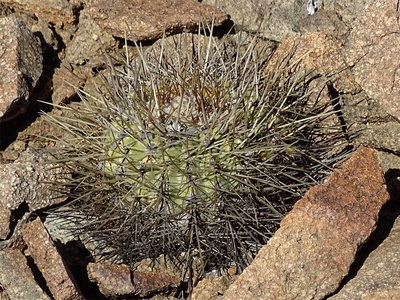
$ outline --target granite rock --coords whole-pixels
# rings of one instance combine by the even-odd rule
[[[370,254],[357,274],[356,277],[349,281],[339,292],[339,293],[327,299],[334,300],[345,300],[349,299],[356,300],[361,300],[400,299],[400,254],[399,250],[400,244],[400,218],[398,217],[389,235],[377,249]]]
[[[322,32],[310,32],[298,37],[290,37],[286,39],[278,46],[271,59],[267,67],[267,70],[276,68],[276,63],[280,63],[281,58],[290,58],[290,64],[295,65],[297,69],[305,70],[308,72],[312,71],[318,74],[328,77],[338,73],[346,68],[345,61],[342,54],[342,48],[341,44],[337,39]]]
[[[221,298],[227,289],[237,277],[236,272],[236,268],[230,268],[227,273],[221,276],[214,278],[205,278],[200,281],[195,287],[192,292],[190,300],[217,300]]]
[[[80,15],[79,25],[77,30],[70,41],[66,41],[65,60],[66,63],[74,65],[86,65],[91,68],[103,65],[106,60],[105,53],[111,53],[118,48],[118,41],[109,33],[105,31],[88,15],[88,12],[85,8]]]
[[[75,72],[70,70],[65,67],[61,67],[56,69],[53,78],[53,90],[52,99],[54,104],[59,105],[67,102],[77,94],[76,90],[80,88],[85,82],[85,76],[81,74],[76,71]]]
[[[42,73],[42,56],[41,47],[39,41],[22,21],[14,17],[2,17],[0,20],[0,79],[0,122],[9,120],[26,111],[29,99]]]
[[[56,248],[52,240],[40,219],[37,219],[24,225],[22,229],[22,236],[24,241],[27,246],[25,253],[32,257],[36,265],[46,281],[46,284],[55,300],[68,300],[83,299],[75,283]]]
[[[344,40],[348,34],[348,30],[352,27],[352,23],[358,16],[362,15],[367,4],[373,2],[372,0],[356,0],[352,1],[344,0],[314,0],[314,9],[310,10],[309,0],[291,0],[287,1],[267,0],[239,0],[235,1],[227,0],[204,0],[200,2],[216,6],[229,14],[238,29],[250,32],[259,32],[264,38],[281,41],[290,36],[297,36],[305,32],[316,31],[332,34],[336,37]]]
[[[0,285],[10,299],[37,300],[49,300],[51,299],[40,287],[37,283],[25,257],[19,250],[13,249],[8,249],[0,251],[0,263],[1,267],[0,272]]]
[[[378,214],[383,204],[389,199],[383,175],[374,151],[368,148],[361,148],[343,165],[341,170],[335,171],[324,184],[311,188],[302,199],[297,202],[291,212],[282,220],[280,228],[270,240],[267,245],[262,248],[253,262],[228,289],[222,299],[322,299],[337,289],[341,281],[347,274],[356,254],[357,250],[368,238],[375,227]]]
[[[386,0],[372,2],[365,10],[364,14],[357,18],[353,23],[353,27],[345,47],[345,54],[347,62],[352,68],[355,79],[366,92],[369,97],[379,102],[388,113],[400,119],[400,63],[397,58],[400,56],[400,34],[399,22],[400,12],[396,1]]]
[[[51,187],[48,182],[54,182],[58,180],[62,180],[67,176],[64,171],[52,164],[45,164],[40,153],[32,151],[28,149],[14,163],[2,164],[0,171],[0,177],[2,180],[0,183],[0,205],[1,209],[10,213],[26,203],[30,211],[34,211],[43,208],[65,201],[64,193]],[[0,230],[2,234],[0,238],[5,239],[9,233],[10,214],[5,213],[0,215],[1,223],[3,226]]]
[[[134,40],[138,41],[147,40],[153,40],[162,37],[164,33],[167,35],[188,31],[192,31],[197,29],[200,23],[209,24],[213,21],[215,26],[221,25],[229,17],[224,13],[215,7],[205,5],[194,0],[117,0],[112,2],[105,0],[97,0],[90,3],[87,9],[90,17],[103,29],[110,34],[123,39],[126,35],[129,40]]]
[[[143,297],[147,296],[152,293],[162,291],[172,287],[177,287],[180,282],[180,278],[166,273],[152,272],[132,271],[129,266],[125,265],[93,263],[89,263],[87,268],[88,270],[89,278],[93,281],[97,282],[100,290],[106,297],[125,296],[131,296],[135,295]]]

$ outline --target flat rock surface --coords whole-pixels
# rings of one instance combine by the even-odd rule
[[[42,72],[42,54],[39,41],[22,21],[14,17],[2,17],[0,20],[0,116],[0,122],[8,120],[26,111],[29,98]]]
[[[400,119],[400,62],[397,57],[400,57],[400,22],[399,24],[400,11],[398,10],[397,1],[386,0],[372,2],[366,9],[363,15],[358,18],[354,21],[352,30],[345,46],[345,53],[348,64],[355,67],[352,68],[355,79],[366,92],[370,98],[375,99],[386,109],[388,113]]]
[[[357,274],[356,277],[349,281],[338,294],[327,299],[336,300],[345,300],[349,299],[356,300],[369,299],[367,300],[392,299],[400,299],[400,218],[398,217],[389,235],[377,249],[370,254]]]
[[[26,251],[33,259],[42,274],[51,293],[54,299],[58,300],[77,299],[82,299],[78,290],[67,269],[66,268],[62,259],[40,219],[37,219],[24,225],[22,232],[23,239],[27,247]]]
[[[51,299],[37,284],[25,257],[19,250],[13,249],[7,249],[0,252],[0,283],[1,289],[5,291],[9,299],[18,300],[16,299],[31,300],[49,300]]]
[[[126,34],[128,39],[139,40],[152,40],[163,36],[164,30],[166,35],[187,31],[197,30],[199,23],[210,24],[214,17],[214,25],[221,25],[223,21],[227,20],[228,16],[220,10],[214,7],[200,3],[194,0],[117,0],[113,1],[103,0],[94,0],[88,7],[88,13],[93,20],[102,28],[109,33],[117,37],[124,38]]]
[[[389,199],[382,172],[374,150],[366,148],[361,148],[343,165],[341,170],[335,171],[328,179],[326,183],[310,189],[303,198],[296,203],[293,209],[283,220],[280,228],[270,240],[267,245],[262,248],[253,262],[228,289],[223,298],[224,299],[322,299],[337,289],[342,279],[347,275],[358,248],[364,243],[376,226],[377,217],[382,205]]]

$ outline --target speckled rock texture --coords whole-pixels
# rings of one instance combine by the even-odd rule
[[[359,137],[356,142],[361,145],[381,149],[385,149],[395,153],[400,153],[400,122],[385,122],[387,123],[378,124],[372,127],[367,127],[362,133]]]
[[[349,281],[338,294],[327,299],[334,300],[345,300],[349,299],[356,300],[381,300],[400,299],[400,218],[398,217],[389,235],[378,248],[369,255],[362,267],[358,272],[356,277]]]
[[[95,0],[87,7],[89,16],[103,29],[114,36],[122,38],[126,37],[131,40],[151,40],[162,37],[164,33],[167,35],[185,31],[192,31],[198,29],[198,23],[202,23],[211,25],[213,18],[215,26],[221,25],[228,17],[227,15],[217,8],[199,3],[194,0],[119,0],[112,1],[103,0]]]
[[[42,54],[39,41],[22,21],[14,17],[2,17],[0,20],[0,110],[0,122],[9,120],[26,111],[29,98],[42,73]]]
[[[336,37],[344,40],[355,18],[362,14],[367,4],[373,2],[372,0],[356,0],[352,1],[344,0],[313,0],[316,9],[313,15],[309,15],[308,0],[289,0],[285,1],[271,0],[239,0],[235,1],[229,0],[204,0],[201,2],[211,5],[215,5],[230,15],[237,27],[252,32],[256,31],[266,38],[278,41],[282,41],[289,36],[295,36],[308,31],[317,31],[332,34]]]
[[[144,297],[152,293],[162,291],[172,287],[177,287],[180,282],[180,278],[166,273],[150,272],[132,271],[130,267],[126,265],[118,265],[114,264],[112,265],[97,263],[89,263],[87,268],[88,270],[89,277],[92,281],[97,282],[101,292],[106,296],[110,297],[121,296],[130,296],[134,295]]]
[[[118,41],[109,33],[103,30],[88,14],[87,10],[85,9],[81,12],[80,17],[79,26],[76,32],[75,32],[71,41],[67,41],[67,46],[65,52],[65,61],[74,65],[83,65],[88,66],[91,68],[103,65],[106,60],[105,53],[111,55],[118,47]]]
[[[53,23],[70,23],[74,22],[76,17],[75,14],[78,5],[72,5],[70,0],[39,0],[41,1],[33,0],[1,0],[1,2],[10,6],[14,8],[18,9],[27,13],[33,14],[39,18],[43,18]]]
[[[49,300],[51,299],[38,285],[24,255],[19,250],[13,249],[7,249],[0,252],[0,285],[5,295],[3,296],[13,300]]]
[[[298,21],[307,16],[307,11],[306,6],[307,0],[296,1],[292,0],[285,1],[267,0],[262,1],[256,0],[240,0],[236,1],[226,0],[205,0],[202,2],[211,5],[215,5],[230,15],[235,24],[241,28],[248,31],[258,31],[265,37],[273,40],[280,41],[289,36],[299,35],[299,32],[294,28],[294,24]]]
[[[334,10],[327,10],[321,9],[314,14],[306,17],[302,19],[297,22],[297,26],[294,26],[295,30],[300,32],[300,34],[304,34],[308,32],[322,32],[330,35],[337,38],[341,41],[345,40],[347,36],[350,29],[348,24],[346,24],[338,13]]]
[[[52,295],[55,300],[66,300],[83,299],[80,294],[77,287],[65,265],[52,240],[40,219],[37,219],[24,225],[22,232],[23,239],[28,248],[24,251],[27,253],[33,258],[34,262],[40,270]]]
[[[28,206],[30,211],[34,211],[43,208],[65,201],[65,197],[51,186],[48,182],[62,180],[65,175],[60,168],[57,168],[53,165],[44,163],[40,153],[28,149],[16,162],[8,164],[2,164],[0,170],[0,202],[0,211],[4,211],[0,216],[0,224],[4,226],[0,230],[0,239],[5,239],[9,233],[10,213],[24,203]]]
[[[348,65],[354,66],[352,69],[355,79],[366,92],[369,97],[379,102],[386,111],[400,120],[400,62],[397,57],[400,57],[400,22],[399,24],[400,13],[397,1],[389,0],[373,1],[366,9],[363,15],[358,18],[354,21],[352,30],[345,46],[345,54]]]
[[[322,299],[334,291],[348,272],[358,248],[364,243],[376,226],[377,217],[381,207],[389,199],[382,172],[374,150],[367,148],[361,148],[343,165],[342,170],[337,170],[330,176],[325,184],[311,188],[302,199],[297,202],[292,211],[282,220],[280,228],[270,240],[267,245],[262,248],[253,262],[228,289],[222,299],[228,300],[281,299]]]

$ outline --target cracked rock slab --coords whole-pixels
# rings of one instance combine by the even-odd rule
[[[25,23],[18,19],[10,16],[0,18],[0,113],[0,122],[9,120],[26,111],[29,98],[42,73],[42,53],[40,44],[38,40],[29,29]]]
[[[355,152],[351,158],[343,165],[342,169],[335,171],[324,184],[311,188],[302,199],[297,202],[291,212],[282,220],[280,228],[270,240],[267,245],[262,248],[253,262],[228,289],[222,299],[228,300],[239,299],[321,299],[336,290],[342,280],[348,273],[350,266],[354,260],[358,248],[364,243],[376,226],[378,214],[383,204],[388,201],[389,197],[382,172],[374,150],[367,148],[363,148]]]
[[[0,252],[0,285],[10,299],[39,300],[49,300],[51,299],[38,285],[31,270],[28,266],[26,258],[19,250],[13,249],[7,249]]]
[[[387,0],[373,1],[366,9],[363,15],[356,19],[353,24],[353,28],[345,45],[345,53],[348,64],[355,67],[352,68],[355,79],[366,92],[369,97],[379,102],[387,112],[400,120],[400,62],[397,57],[400,57],[400,10],[398,12],[397,1]]]
[[[398,217],[394,224],[392,229],[389,235],[377,249],[370,254],[357,274],[356,277],[349,281],[338,294],[327,299],[334,300],[345,300],[349,299],[356,300],[361,300],[400,299],[400,254],[399,250],[400,246],[400,218]]]
[[[41,272],[52,295],[55,300],[79,299],[83,299],[80,295],[78,289],[55,246],[40,219],[37,219],[24,225],[22,232],[23,239],[27,247],[26,253],[30,255]]]
[[[199,23],[211,24],[213,19],[216,26],[220,25],[229,18],[225,13],[213,6],[205,5],[194,0],[117,0],[113,1],[103,0],[95,0],[89,4],[87,9],[90,17],[102,28],[110,34],[120,38],[124,38],[126,33],[128,39],[140,41],[147,40],[153,40],[162,37],[164,33],[168,35],[176,33],[192,31],[197,29]]]

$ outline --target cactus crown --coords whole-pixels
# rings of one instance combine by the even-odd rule
[[[69,137],[58,141],[60,146],[52,151],[56,159],[70,169],[73,175],[67,183],[71,200],[66,206],[73,212],[64,215],[73,218],[78,229],[101,243],[97,251],[106,258],[117,257],[131,264],[145,258],[155,258],[162,254],[168,255],[188,270],[194,257],[201,257],[205,270],[234,263],[241,267],[248,265],[257,250],[275,231],[279,222],[291,206],[309,187],[322,180],[335,162],[343,158],[342,153],[332,156],[327,154],[342,137],[340,130],[323,124],[334,113],[328,104],[323,105],[318,101],[310,102],[312,74],[303,71],[295,64],[289,65],[289,58],[282,58],[270,72],[265,69],[268,59],[263,51],[255,50],[256,40],[245,41],[229,37],[219,40],[212,37],[184,36],[164,39],[147,52],[138,47],[138,58],[121,66],[109,65],[109,74],[104,77],[106,89],[96,95],[80,92],[81,102],[67,108],[70,117],[48,117],[50,122],[65,129]]]

